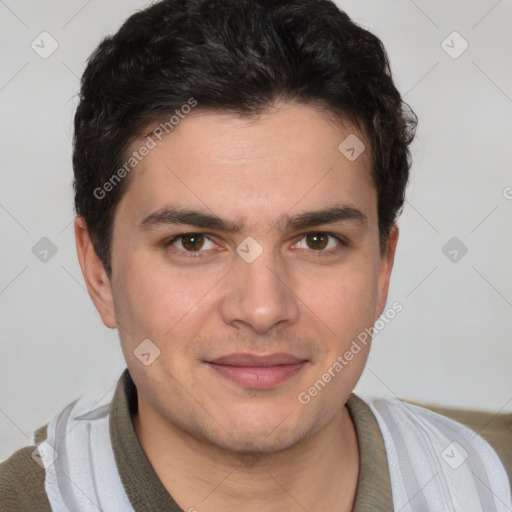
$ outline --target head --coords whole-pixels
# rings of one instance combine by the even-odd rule
[[[355,24],[329,0],[163,0],[130,17],[114,36],[104,39],[92,55],[84,73],[76,116],[73,153],[77,250],[88,289],[105,325],[119,330],[123,352],[145,411],[201,440],[231,450],[279,451],[313,434],[338,414],[364,369],[369,343],[306,405],[296,398],[335,364],[361,332],[372,326],[384,309],[398,234],[396,220],[402,209],[410,165],[409,145],[414,135],[415,117],[403,102],[393,83],[386,53],[378,38]],[[233,378],[229,365],[220,364],[231,354],[286,357],[298,363],[280,373],[248,371]]]

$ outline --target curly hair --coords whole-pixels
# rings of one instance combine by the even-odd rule
[[[113,36],[104,38],[89,58],[81,80],[80,97],[74,120],[73,154],[75,214],[84,218],[95,249],[110,278],[111,274],[111,243],[115,209],[132,178],[131,174],[101,194],[97,192],[128,159],[127,149],[152,124],[167,119],[194,97],[199,109],[228,111],[244,116],[256,116],[272,106],[277,100],[311,105],[340,120],[351,120],[362,130],[370,147],[373,179],[377,193],[380,248],[384,248],[391,228],[403,207],[411,162],[409,146],[414,137],[417,119],[394,85],[386,52],[378,37],[356,24],[330,0],[162,0],[130,16]]]

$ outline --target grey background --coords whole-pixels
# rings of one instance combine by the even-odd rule
[[[414,162],[407,202],[399,224],[401,231],[388,303],[399,301],[404,309],[376,336],[368,365],[356,391],[364,395],[387,394],[432,403],[492,411],[512,411],[512,232],[511,122],[512,118],[511,0],[395,0],[338,1],[358,23],[378,34],[389,52],[396,83],[421,120],[413,150]],[[0,141],[0,232],[2,237],[0,279],[0,461],[29,442],[30,434],[87,389],[113,387],[125,365],[116,332],[104,327],[86,291],[76,256],[73,231],[71,146],[72,122],[80,77],[87,58],[104,36],[114,32],[128,15],[147,4],[136,0],[70,1],[0,0]],[[56,51],[45,60],[31,48],[32,41],[42,46],[40,34],[45,30],[59,43]],[[453,58],[464,46],[456,31],[470,46],[457,58]],[[442,249],[455,236],[456,245]],[[468,251],[462,256],[462,243]]]

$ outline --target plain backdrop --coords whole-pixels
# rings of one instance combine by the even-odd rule
[[[356,391],[363,395],[393,395],[427,403],[491,411],[512,411],[512,67],[512,2],[508,0],[355,0],[338,2],[356,21],[379,36],[387,48],[397,86],[420,119],[413,151],[414,162],[405,208],[399,222],[400,235],[388,304],[399,301],[404,308],[375,338],[369,362]],[[125,365],[116,331],[104,327],[87,293],[76,256],[73,228],[71,145],[73,118],[80,77],[86,60],[103,37],[116,31],[124,19],[147,2],[132,0],[0,0],[0,223],[1,243],[0,298],[0,461],[29,442],[31,433],[86,390],[115,385]],[[32,49],[45,31],[59,46],[46,60]],[[53,246],[45,263],[38,257],[39,243]]]

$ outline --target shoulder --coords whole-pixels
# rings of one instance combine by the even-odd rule
[[[474,431],[459,422],[424,407],[393,398],[364,398],[376,418],[384,439],[391,473],[394,473],[395,482],[406,492],[411,480],[405,475],[417,475],[427,482],[432,478],[431,487],[439,487],[439,492],[431,491],[436,495],[443,492],[461,499],[477,499],[490,505],[485,510],[496,510],[496,500],[510,504],[510,482],[501,460],[488,442]],[[459,488],[463,483],[467,488],[466,497]]]
[[[434,406],[435,405],[415,404],[427,408],[444,416],[452,419],[476,432],[488,442],[497,454],[504,466],[512,487],[512,413],[494,413],[463,409]]]
[[[0,464],[0,512],[51,512],[51,508],[44,487],[45,473],[43,466],[38,463],[38,450],[36,446],[26,446],[16,451],[6,460]],[[37,444],[46,438],[46,425],[37,430],[34,435],[34,440]]]
[[[427,449],[435,450],[450,465],[455,465],[456,461],[449,461],[453,449],[458,450],[460,458],[464,458],[464,463],[467,458],[471,464],[470,455],[476,460],[483,459],[494,462],[500,459],[487,441],[473,430],[457,421],[428,408],[393,398],[373,398],[366,400],[380,425],[396,443],[422,445]],[[441,453],[437,451],[442,447]]]

